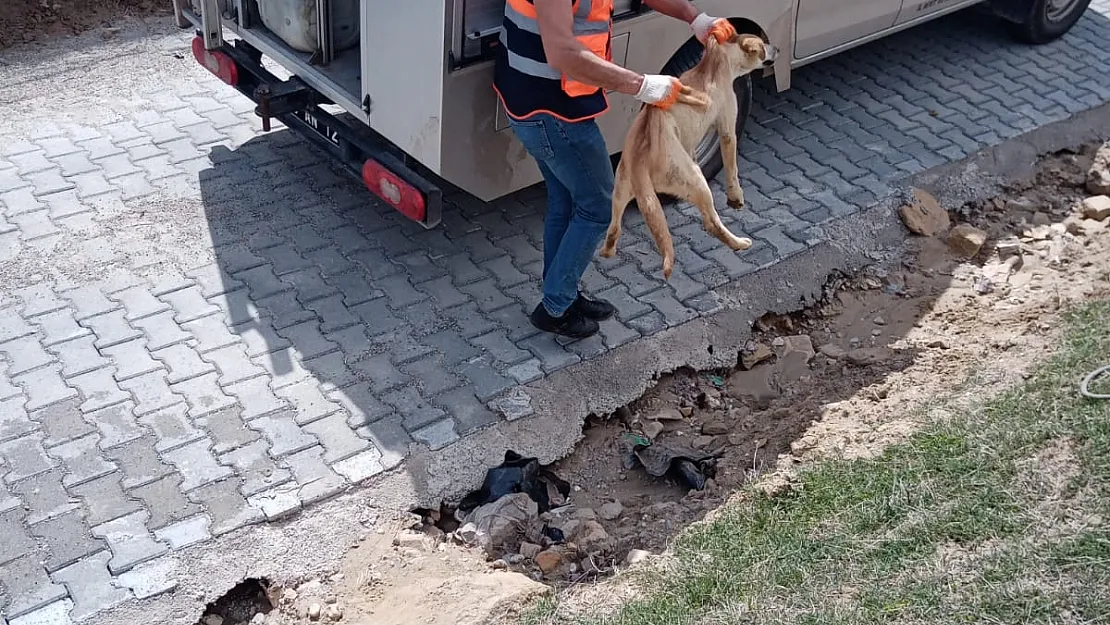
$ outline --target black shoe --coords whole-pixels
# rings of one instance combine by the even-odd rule
[[[597,321],[588,318],[572,307],[565,312],[561,317],[554,317],[548,313],[541,302],[530,315],[530,320],[533,326],[542,331],[574,338],[586,338],[596,333],[600,329]]]
[[[599,322],[604,321],[612,317],[615,313],[616,309],[612,304],[605,300],[601,299],[592,300],[587,298],[579,291],[577,298],[571,305],[571,310],[575,310],[585,317]]]

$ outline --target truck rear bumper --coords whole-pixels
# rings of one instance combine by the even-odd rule
[[[263,129],[268,130],[271,117],[302,135],[335,158],[363,182],[368,189],[389,206],[427,228],[435,227],[440,221],[442,213],[442,192],[438,185],[405,163],[406,157],[362,123],[348,123],[319,107],[331,101],[295,76],[282,81],[262,66],[260,52],[241,39],[214,50],[206,50],[202,37],[193,40],[193,54],[200,64],[256,103],[255,111],[263,120]]]

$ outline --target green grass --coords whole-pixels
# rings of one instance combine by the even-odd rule
[[[1077,393],[1077,383],[1087,371],[1110,361],[1110,302],[1095,302],[1069,314],[1062,346],[1024,384],[959,417],[934,424],[875,459],[820,462],[802,472],[793,490],[770,496],[751,488],[743,502],[727,509],[714,522],[688,530],[678,541],[667,569],[640,580],[640,598],[605,616],[571,613],[550,600],[528,615],[528,625],[571,623],[602,625],[667,625],[733,623],[873,624],[878,623],[1110,623],[1110,402],[1087,401]]]

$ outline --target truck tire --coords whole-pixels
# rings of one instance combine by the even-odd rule
[[[1023,18],[1012,25],[1015,36],[1026,43],[1037,45],[1052,42],[1068,32],[1088,8],[1091,0],[1032,0],[1029,4],[1029,9]]]
[[[695,158],[707,180],[713,178],[723,169],[723,162],[717,130],[712,130],[700,141],[695,151]],[[660,72],[663,74],[677,77],[682,73],[694,67],[702,58],[704,47],[696,38],[690,38],[672,57]],[[738,144],[742,140],[744,127],[752,106],[752,81],[750,75],[746,75],[734,81],[734,90],[737,96],[738,110],[736,125]]]

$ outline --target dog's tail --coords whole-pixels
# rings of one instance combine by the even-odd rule
[[[631,178],[632,189],[640,211],[653,236],[658,249],[662,256],[662,270],[665,279],[669,280],[673,270],[675,258],[673,241],[668,228],[662,205],[655,191],[650,174],[650,167],[648,163],[641,161],[632,165]]]

